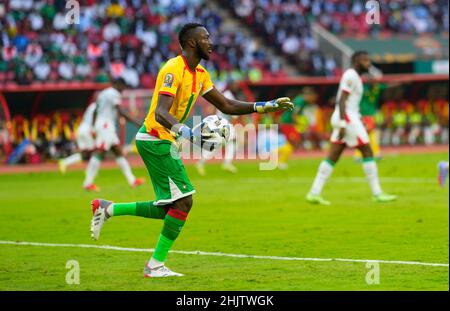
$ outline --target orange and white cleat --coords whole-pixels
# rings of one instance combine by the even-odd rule
[[[87,191],[92,192],[100,192],[100,188],[98,188],[95,184],[91,184],[87,186],[82,187]]]
[[[139,187],[141,185],[145,183],[145,179],[143,178],[136,178],[134,182],[131,186],[133,188]]]

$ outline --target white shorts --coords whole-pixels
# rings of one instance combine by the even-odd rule
[[[77,141],[77,145],[80,151],[93,151],[96,147],[94,138],[92,135],[91,128],[88,126],[81,125],[78,129],[77,131],[77,135],[76,139]]]
[[[349,147],[355,147],[370,144],[369,136],[360,116],[351,114],[346,114],[346,119],[347,123],[345,135],[342,141],[338,139],[340,129],[338,125],[339,121],[339,116],[335,113],[332,117],[331,122],[333,129],[330,141],[333,143],[341,144],[345,144]]]
[[[96,131],[96,147],[101,150],[106,151],[110,150],[111,147],[120,144],[120,141],[115,129],[111,127],[109,128],[102,129]]]

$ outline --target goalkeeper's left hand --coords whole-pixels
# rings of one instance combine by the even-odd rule
[[[288,110],[292,111],[294,107],[294,106],[289,97],[282,97],[284,98],[279,98],[271,101],[263,102],[255,102],[254,105],[254,110],[259,113],[265,113],[272,112],[280,110]]]

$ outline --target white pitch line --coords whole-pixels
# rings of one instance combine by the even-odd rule
[[[171,250],[170,253],[190,255],[211,256],[242,258],[263,259],[285,261],[312,261],[329,262],[333,261],[344,262],[359,262],[363,263],[372,262],[390,264],[409,265],[433,266],[438,267],[449,267],[449,264],[439,263],[433,263],[409,261],[395,261],[383,260],[361,259],[324,258],[310,258],[290,257],[268,256],[255,255],[235,254],[216,252],[190,251]],[[0,244],[11,245],[57,247],[91,248],[133,252],[153,252],[155,249],[132,248],[104,245],[82,244],[66,244],[48,243],[30,242],[4,241],[0,240]]]
[[[391,177],[380,178],[381,183],[388,183],[395,184],[399,183],[418,184],[437,184],[437,179],[427,178],[413,178]],[[364,177],[337,177],[330,179],[330,183],[367,183],[367,179]],[[278,178],[244,178],[236,180],[236,182],[249,183],[256,183],[254,184],[262,183],[266,184],[268,182],[278,182],[281,180]],[[312,182],[312,178],[302,177],[287,177],[282,179],[283,183],[305,183],[309,184]],[[218,183],[223,184],[223,180],[219,179],[208,179],[203,182],[210,184]],[[200,181],[196,181],[196,183],[202,182],[201,179]]]

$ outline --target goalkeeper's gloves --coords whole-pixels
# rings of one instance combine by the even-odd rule
[[[265,113],[272,112],[280,110],[288,110],[292,111],[294,107],[293,103],[291,102],[290,98],[286,97],[282,97],[284,98],[279,98],[271,101],[263,102],[255,102],[254,105],[254,110],[259,113]]]
[[[176,139],[183,138],[191,142],[200,146],[202,145],[203,141],[209,138],[211,138],[211,134],[207,133],[206,134],[201,132],[201,128],[202,123],[192,129],[189,127],[183,124],[177,124],[174,129],[176,133]]]
[[[175,127],[176,137],[177,139],[181,137],[192,142],[194,142],[194,136],[193,132],[191,128],[185,125],[181,124],[177,124]]]

